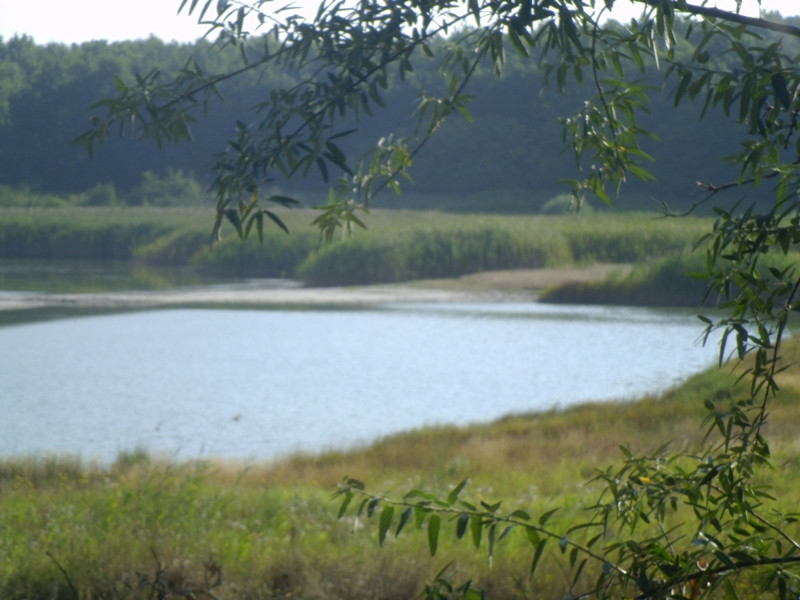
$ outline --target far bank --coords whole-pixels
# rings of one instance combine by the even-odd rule
[[[308,211],[289,211],[281,215],[291,229],[288,235],[276,227],[266,229],[263,240],[240,241],[232,230],[226,230],[220,243],[209,239],[213,217],[211,209],[161,208],[8,208],[0,210],[0,259],[12,260],[24,268],[26,261],[64,261],[78,265],[112,260],[131,268],[179,268],[240,283],[242,279],[293,279],[306,288],[348,288],[378,284],[411,284],[413,288],[438,288],[451,291],[539,294],[548,289],[548,300],[596,302],[584,293],[581,301],[575,290],[598,285],[600,279],[610,281],[615,292],[601,301],[614,304],[665,304],[664,290],[674,290],[666,303],[697,307],[704,288],[702,283],[686,284],[686,273],[696,268],[701,255],[690,249],[711,224],[707,219],[689,217],[668,219],[642,213],[599,213],[551,216],[467,215],[403,211],[374,211],[365,218],[368,227],[325,244],[310,223],[315,213]],[[175,282],[151,277],[119,291],[178,288]],[[21,288],[8,279],[5,286],[0,273],[0,284],[6,291],[44,291],[35,287]],[[70,292],[110,291],[87,288],[73,287]],[[568,295],[549,295],[551,289],[568,289]],[[648,286],[656,293],[637,294],[637,289]],[[631,280],[630,265],[637,265],[637,276]],[[646,275],[657,269],[658,277]]]

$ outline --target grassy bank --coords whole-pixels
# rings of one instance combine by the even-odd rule
[[[718,293],[707,294],[708,282],[704,274],[706,270],[705,255],[700,252],[680,252],[637,264],[630,271],[613,273],[603,281],[567,283],[545,291],[539,297],[544,302],[583,304],[604,304],[676,307],[713,307],[723,300]],[[791,252],[784,256],[766,256],[758,263],[762,273],[766,273],[770,267],[780,270],[795,266],[800,258],[800,253]],[[720,260],[720,269],[725,265]]]
[[[464,497],[490,502],[503,498],[508,511],[518,506],[535,515],[560,507],[551,526],[567,529],[597,497],[598,487],[585,483],[598,470],[620,459],[620,443],[635,452],[650,453],[663,443],[693,447],[701,442],[705,399],[724,405],[738,397],[735,376],[722,369],[699,374],[674,391],[640,401],[581,406],[558,412],[513,416],[483,426],[430,428],[390,437],[360,450],[312,456],[296,456],[271,464],[242,465],[212,462],[169,464],[135,451],[124,454],[106,470],[69,457],[0,461],[0,597],[5,599],[154,598],[157,584],[164,586],[164,597],[204,597],[206,591],[218,599],[307,598],[387,599],[415,597],[434,574],[454,558],[453,575],[458,581],[469,572],[496,597],[561,598],[565,581],[559,561],[565,559],[554,545],[539,568],[546,573],[534,591],[525,580],[531,552],[523,534],[512,534],[497,546],[495,563],[503,568],[488,569],[484,555],[446,535],[435,558],[427,557],[423,530],[388,541],[378,550],[374,523],[336,518],[336,505],[329,496],[344,474],[366,480],[372,489],[396,495],[417,487],[442,494],[466,476],[472,478]],[[772,487],[771,493],[790,509],[800,490],[797,477],[796,428],[800,415],[794,384],[800,371],[796,368],[783,374],[782,398],[774,403],[767,435],[772,448],[774,469],[765,473],[763,483]],[[790,361],[800,358],[797,345],[786,349]]]
[[[663,256],[684,256],[688,248],[710,226],[708,220],[689,218],[667,220],[636,213],[596,213],[581,215],[539,216],[457,215],[430,212],[376,211],[368,216],[369,229],[327,245],[320,242],[318,233],[309,226],[314,213],[299,211],[282,213],[292,232],[289,236],[275,227],[268,228],[262,244],[255,240],[240,243],[229,229],[222,243],[211,244],[209,233],[213,216],[210,209],[162,208],[76,208],[0,209],[0,259],[119,260],[152,265],[185,265],[211,272],[263,277],[291,277],[318,286],[381,283],[452,277],[484,271],[600,263],[648,263]]]

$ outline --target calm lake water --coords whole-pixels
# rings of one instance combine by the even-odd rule
[[[428,424],[487,421],[508,414],[567,406],[582,401],[630,398],[665,389],[714,362],[716,347],[698,345],[702,326],[695,316],[681,312],[624,308],[559,306],[531,303],[397,305],[361,310],[159,310],[63,319],[0,327],[0,455],[70,453],[111,462],[119,451],[139,447],[173,458],[228,457],[255,460],[275,457],[295,451],[316,451],[365,443],[383,435]]]

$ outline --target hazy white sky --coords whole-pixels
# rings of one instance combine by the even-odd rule
[[[166,40],[191,41],[203,35],[205,29],[197,25],[195,19],[176,13],[181,0],[0,0],[0,36],[7,40],[17,34],[30,35],[37,43],[58,42],[72,43],[96,39],[116,40],[146,38],[152,34]],[[777,10],[786,16],[800,14],[800,0],[762,0],[762,8],[766,10]],[[744,13],[758,15],[757,0],[744,0]],[[734,0],[709,0],[708,5],[729,8],[734,4]],[[316,0],[296,0],[297,5],[317,5]],[[628,18],[631,14],[622,12],[618,14],[618,18]]]

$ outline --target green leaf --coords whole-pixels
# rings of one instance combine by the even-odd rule
[[[535,546],[535,550],[530,569],[529,574],[529,579],[533,579],[535,575],[536,570],[542,556],[547,540],[545,539],[538,542]]]
[[[450,505],[454,504],[457,499],[464,488],[468,482],[468,479],[464,479],[457,485],[453,489],[449,494],[447,498],[447,503]]]
[[[289,235],[290,231],[286,225],[277,215],[272,212],[268,210],[262,210],[263,214],[267,216],[276,225],[282,230]],[[259,231],[259,237],[263,243],[263,237],[260,226]]]
[[[573,548],[570,552],[569,557],[569,561],[571,569],[575,566],[578,554],[578,550],[577,548]]]
[[[345,481],[346,485],[352,488],[360,490],[365,490],[366,486],[362,481],[352,478],[346,478]]]
[[[219,241],[221,238],[221,227],[224,216],[224,214],[222,211],[218,211],[216,216],[212,230],[212,235],[211,237],[213,241]]]
[[[347,490],[344,494],[344,496],[339,508],[338,515],[339,520],[344,516],[351,501],[354,495],[353,491]]]
[[[774,94],[779,103],[788,110],[791,106],[791,100],[787,86],[786,79],[782,73],[778,72],[773,74],[771,77],[771,82]]]
[[[328,169],[324,159],[320,157],[316,158],[316,163],[319,171],[324,182],[328,182],[329,176]]]
[[[371,517],[380,502],[380,498],[378,497],[373,497],[369,502],[367,506],[367,517]]]
[[[508,525],[503,531],[500,536],[497,540],[499,542],[503,540],[515,527],[515,525]]]
[[[529,53],[522,42],[513,24],[508,24],[507,30],[508,38],[514,48],[518,54],[526,58],[529,57]]]
[[[258,235],[260,243],[263,243],[263,230],[264,216],[263,212],[259,211],[252,215],[248,221],[245,233],[245,237],[249,237],[251,229],[254,224],[256,225]]]
[[[413,513],[413,509],[411,507],[407,507],[403,512],[400,517],[399,523],[395,532],[395,536],[398,536],[405,526]]]
[[[240,238],[244,238],[244,232],[242,228],[242,224],[240,216],[238,210],[234,209],[227,209],[224,213],[229,222],[234,226]]]
[[[243,30],[245,14],[245,10],[244,7],[240,7],[237,12],[236,29],[237,34],[241,34]]]
[[[536,547],[540,544],[541,538],[537,530],[534,527],[528,526],[525,529],[526,535],[533,546]]]
[[[473,123],[473,118],[467,107],[461,104],[457,104],[456,108],[468,123]]]
[[[379,545],[382,546],[385,540],[387,532],[391,526],[392,521],[395,510],[393,506],[389,505],[384,507],[383,511],[381,513],[379,521],[379,529],[378,533]]]
[[[369,500],[370,499],[364,498],[363,498],[360,503],[358,508],[356,512],[356,517],[361,517],[367,504]]]
[[[119,76],[115,75],[113,79],[114,83],[114,85],[119,92],[124,94],[125,93],[126,93],[128,88],[124,82]]]
[[[415,521],[417,528],[421,528],[429,511],[421,506],[417,505],[419,506],[414,507],[414,511]]]
[[[464,513],[458,516],[456,527],[456,535],[458,539],[463,538],[469,524],[470,518],[470,514]]]
[[[438,540],[441,522],[439,515],[433,514],[428,520],[427,534],[428,536],[428,545],[431,556],[435,556],[438,545]]]
[[[544,526],[547,522],[552,516],[552,515],[560,509],[556,508],[546,512],[546,513],[540,516],[539,521],[539,525]]]
[[[418,489],[414,489],[405,494],[402,498],[406,501],[410,501],[418,498],[426,501],[433,502],[439,500],[436,496],[432,494]]]
[[[470,519],[470,527],[472,540],[475,548],[479,548],[481,543],[482,533],[483,529],[483,525],[482,518],[478,515],[472,515]]]
[[[268,202],[269,201],[283,206],[288,208],[294,205],[299,204],[299,201],[294,198],[288,196],[278,195],[272,195],[267,198]]]
[[[674,105],[677,106],[679,105],[681,98],[686,91],[688,87],[692,80],[693,75],[691,71],[686,71],[682,77],[675,94]]]

